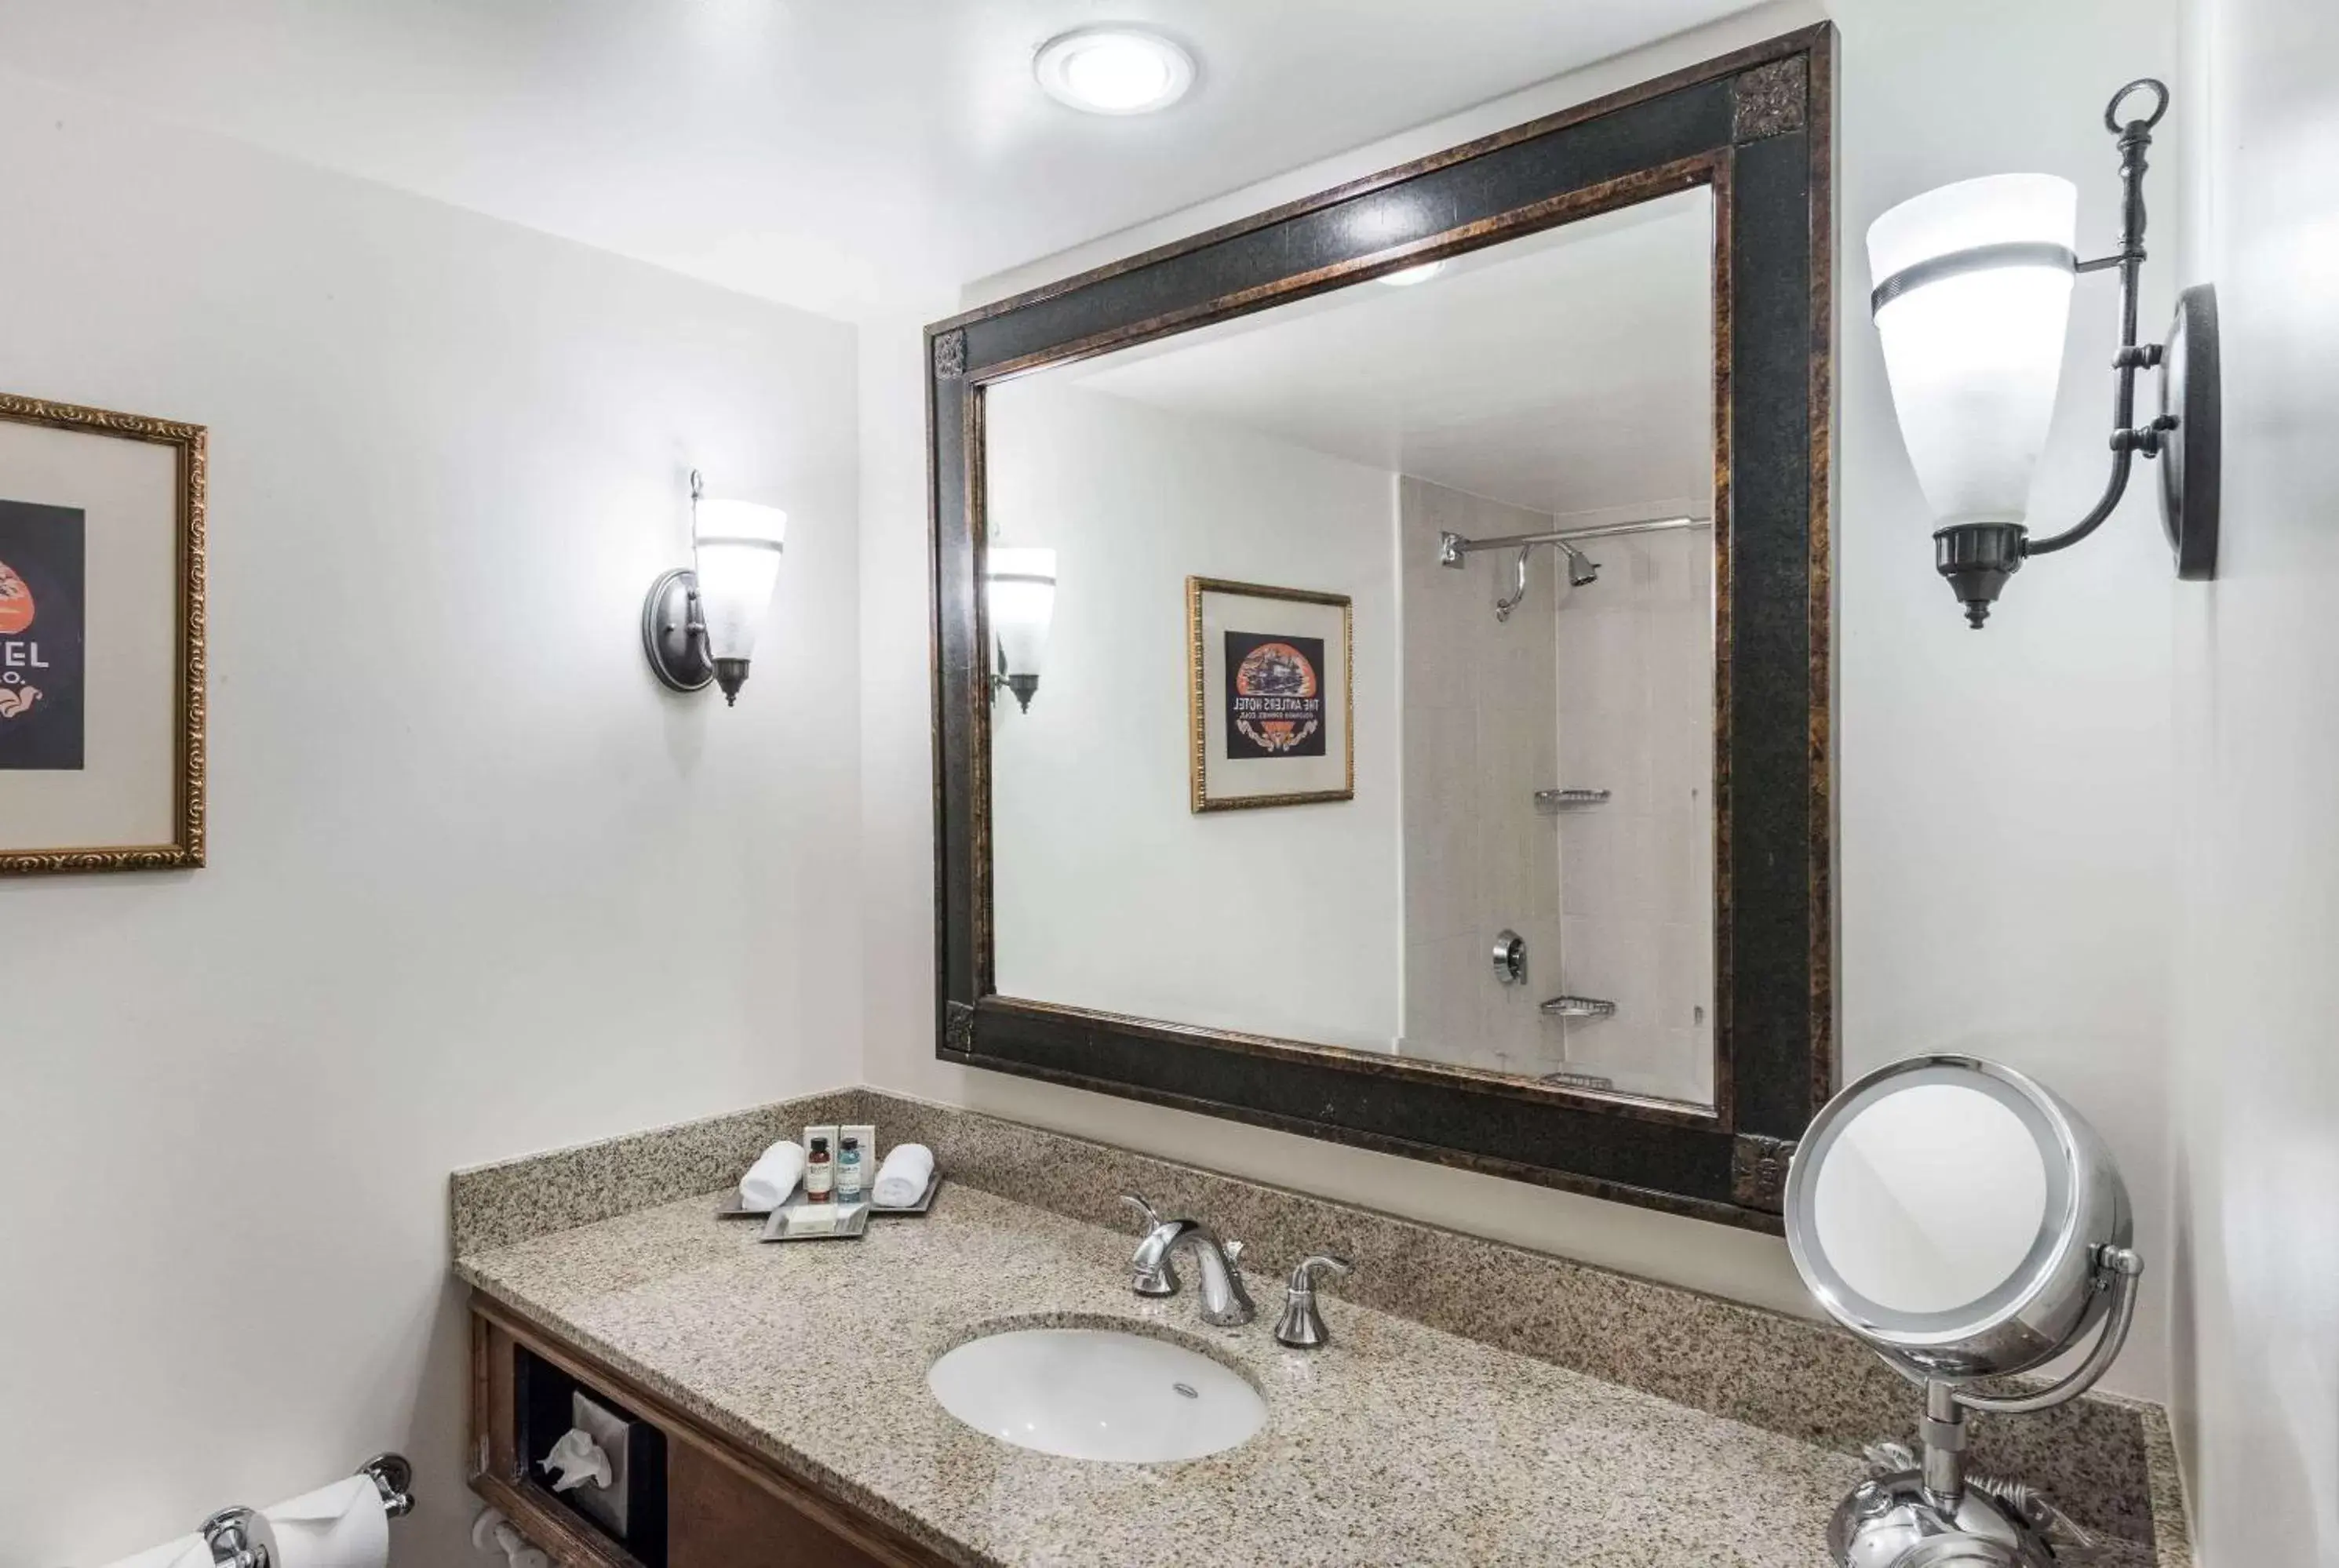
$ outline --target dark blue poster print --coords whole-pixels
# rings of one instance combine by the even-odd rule
[[[1323,638],[1227,630],[1225,636],[1226,704],[1226,747],[1229,759],[1256,760],[1326,755]]]
[[[77,509],[0,499],[0,771],[78,771],[84,767],[84,702],[85,561],[84,513]]]

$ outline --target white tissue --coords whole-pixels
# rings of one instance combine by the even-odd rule
[[[271,1558],[271,1568],[383,1568],[389,1557],[389,1519],[380,1489],[370,1475],[359,1474],[262,1511],[277,1538],[277,1553]]]
[[[741,1201],[749,1208],[767,1210],[779,1207],[793,1192],[803,1175],[807,1156],[803,1147],[793,1140],[784,1139],[772,1145],[757,1160],[739,1184]]]
[[[118,1560],[106,1568],[212,1568],[213,1558],[199,1536],[191,1534]]]
[[[610,1484],[615,1472],[608,1455],[587,1431],[573,1427],[558,1440],[538,1467],[547,1472],[559,1471],[558,1476],[551,1487],[556,1494],[574,1490],[588,1481],[604,1489]]]
[[[933,1155],[926,1146],[913,1143],[897,1146],[884,1157],[872,1190],[873,1200],[881,1207],[902,1208],[914,1204],[923,1195],[934,1166]]]

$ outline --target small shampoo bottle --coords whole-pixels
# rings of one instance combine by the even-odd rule
[[[837,1200],[841,1203],[857,1203],[863,1199],[864,1184],[864,1158],[858,1138],[848,1136],[842,1139],[835,1164],[834,1188]]]
[[[814,1138],[812,1141],[804,1178],[804,1196],[808,1202],[824,1203],[833,1201],[836,1174],[826,1138]]]

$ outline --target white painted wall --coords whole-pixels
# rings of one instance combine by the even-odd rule
[[[192,874],[0,882],[0,1551],[5,1568],[95,1563],[187,1528],[218,1504],[285,1498],[390,1445],[417,1460],[422,1506],[397,1533],[403,1564],[468,1562],[460,1447],[466,1338],[445,1260],[445,1178],[454,1166],[745,1105],[856,1077],[858,932],[850,917],[856,790],[854,349],[850,329],[9,78],[0,92],[0,388],[205,423],[211,428],[211,868]],[[778,604],[738,708],[662,695],[637,652],[638,601],[655,571],[686,557],[686,471],[696,462],[728,491],[785,504],[793,518]]]
[[[2077,181],[2086,242],[2108,244],[2117,216],[2116,154],[2099,123],[2103,99],[2128,77],[2174,67],[2176,0],[1979,0],[1955,7],[1841,0],[1828,9],[1842,29],[1840,172],[1839,840],[1842,1050],[1847,1072],[1927,1049],[1978,1050],[2038,1074],[2098,1125],[2128,1175],[2152,1270],[2139,1331],[2108,1386],[2148,1396],[2166,1391],[2168,1182],[2166,1072],[2172,897],[2171,583],[2149,494],[2139,494],[2083,553],[2027,569],[1984,635],[1969,632],[1931,567],[1929,518],[1900,446],[1866,310],[1865,227],[1888,205],[1945,180],[2007,169],[2043,169]],[[873,962],[864,995],[868,1077],[875,1083],[1131,1144],[1793,1310],[1811,1310],[1781,1244],[1770,1238],[1136,1103],[948,1066],[933,1060],[931,995],[922,961]],[[925,537],[917,338],[907,320],[863,335],[865,921],[870,938],[922,953],[933,906],[923,604],[902,588]],[[1771,5],[980,285],[989,298],[1633,82],[1822,15],[1801,2]],[[2087,281],[2070,339],[2066,403],[2038,489],[2041,524],[2084,510],[2100,487],[2115,305],[2101,278]],[[2167,200],[2155,209],[2156,253],[2170,255],[2183,212]],[[2146,315],[2157,321],[2168,303],[2166,269],[2153,269]]]
[[[2186,279],[2216,283],[2224,332],[2225,510],[2218,581],[2183,597],[2177,633],[2182,934],[2175,970],[2176,1318],[2173,1404],[2205,1568],[2276,1568],[2339,1563],[2339,1058],[2332,1031],[2339,1011],[2339,823],[2333,808],[2339,729],[2328,681],[2339,647],[2331,605],[2339,582],[2339,456],[2329,427],[2339,396],[2339,201],[2329,166],[2339,135],[2339,14],[2323,0],[2193,0],[2187,6],[2186,95],[2191,249]]]
[[[1251,433],[1229,423],[1083,390],[1069,372],[1007,382],[992,393],[986,411],[989,514],[999,543],[1054,547],[1060,587],[1040,692],[1026,713],[1003,695],[993,710],[993,809],[997,983],[1002,994],[1361,1049],[1391,1050],[1401,1030],[1395,476]],[[1189,808],[1187,577],[1190,575],[1348,595],[1354,602],[1355,799],[1305,806],[1196,814]]]

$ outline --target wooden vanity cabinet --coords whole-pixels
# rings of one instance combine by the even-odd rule
[[[662,1568],[944,1568],[949,1562],[889,1525],[814,1491],[809,1485],[577,1349],[516,1318],[477,1293],[471,1306],[470,1485],[565,1568],[660,1568],[654,1546],[637,1556],[559,1499],[529,1469],[517,1442],[522,1351],[564,1372],[587,1391],[631,1411],[664,1437],[666,1508]]]

